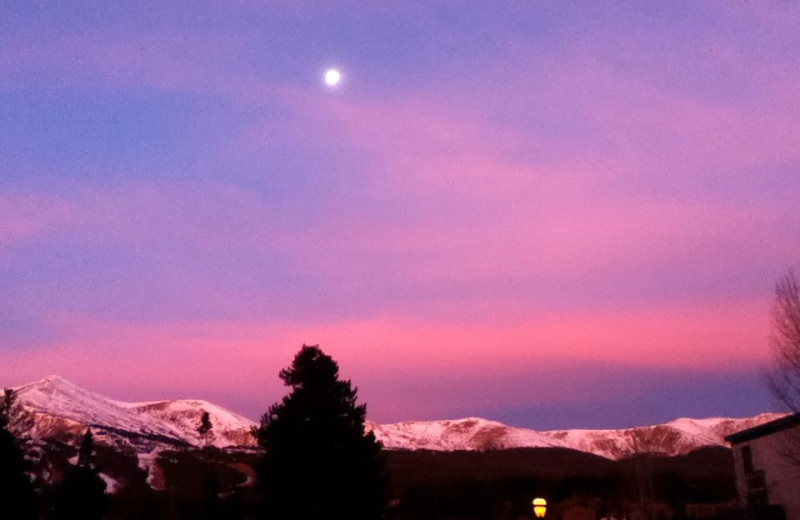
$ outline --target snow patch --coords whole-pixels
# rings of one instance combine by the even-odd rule
[[[118,481],[110,476],[106,474],[101,472],[99,475],[106,484],[106,488],[105,492],[108,494],[116,494],[119,489],[120,489],[120,485]]]
[[[137,454],[138,466],[141,469],[145,470],[147,473],[146,482],[152,489],[159,490],[164,490],[163,480],[163,476],[157,463],[158,458],[160,453],[160,449],[155,449],[149,452]]]

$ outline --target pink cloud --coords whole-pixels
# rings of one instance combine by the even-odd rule
[[[209,249],[224,247],[253,248],[261,241],[276,238],[282,232],[275,224],[276,219],[259,195],[231,184],[212,182],[194,182],[182,184],[143,181],[136,183],[132,182],[116,188],[89,187],[63,190],[59,193],[43,190],[22,195],[0,197],[0,243],[22,238],[42,236],[57,231],[65,235],[77,234],[135,247],[141,247],[156,240],[165,241],[178,241],[190,247]]]
[[[278,399],[283,391],[276,376],[279,369],[288,364],[301,343],[319,343],[340,362],[344,376],[353,379],[376,414],[395,418],[414,413],[436,414],[461,401],[452,392],[462,391],[465,405],[476,395],[464,387],[467,381],[517,380],[536,373],[542,384],[535,397],[500,385],[497,396],[484,396],[493,405],[511,407],[540,402],[568,402],[585,394],[585,381],[558,378],[558,370],[570,374],[570,358],[591,367],[592,363],[656,369],[735,371],[762,365],[767,359],[768,302],[756,301],[712,302],[631,311],[557,312],[520,315],[495,325],[451,325],[386,316],[373,319],[322,324],[256,323],[176,323],[148,326],[98,322],[74,316],[59,319],[62,341],[53,348],[2,353],[0,376],[6,384],[18,384],[53,372],[124,399],[201,396],[212,380],[214,392],[224,391],[250,402],[263,398],[266,405]],[[398,388],[411,386],[415,396],[424,388],[432,390],[428,404],[406,402]],[[624,391],[624,386],[610,383],[609,391]]]
[[[442,218],[368,219],[353,208],[338,215],[336,220],[321,219],[304,226],[301,232],[282,223],[259,194],[219,183],[185,186],[144,183],[127,186],[123,192],[82,190],[61,198],[44,198],[56,213],[27,211],[35,216],[16,221],[13,233],[43,232],[50,226],[68,236],[138,250],[157,244],[162,254],[172,251],[202,255],[228,251],[235,266],[240,255],[262,256],[275,248],[301,272],[312,273],[320,280],[351,279],[382,265],[379,275],[384,281],[410,287],[470,287],[487,283],[501,292],[477,297],[455,292],[449,295],[428,294],[425,314],[465,315],[464,320],[490,321],[520,305],[522,313],[529,312],[533,302],[524,303],[525,294],[513,288],[514,283],[566,283],[564,294],[574,294],[575,284],[581,281],[598,284],[625,273],[634,279],[685,272],[714,277],[724,265],[732,277],[752,266],[752,251],[758,250],[776,265],[790,265],[795,260],[785,245],[795,240],[791,227],[784,226],[783,213],[756,208],[687,203],[648,203],[620,200],[594,203],[575,212],[582,198],[568,193],[543,197],[530,206],[511,207],[491,219],[484,214],[464,228]],[[383,309],[413,317],[421,312],[408,302],[399,307],[386,301]],[[215,299],[215,294],[199,294],[217,286],[210,279],[190,291],[194,298]],[[652,295],[653,302],[664,302],[663,296]],[[686,292],[666,299],[691,297]],[[70,208],[69,218],[63,218],[63,208]]]
[[[44,235],[58,227],[75,215],[74,207],[69,202],[53,196],[42,194],[35,194],[23,195],[16,195],[0,196],[0,245],[7,246],[20,239],[38,237]]]

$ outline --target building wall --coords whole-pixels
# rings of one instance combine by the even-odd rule
[[[758,479],[758,475],[746,475],[743,455],[743,448],[750,447],[755,473],[763,471],[768,503],[772,505],[781,505],[784,509],[787,520],[800,520],[800,425],[789,429],[737,444],[733,445],[737,486],[740,501],[746,508],[751,490],[748,486],[748,478],[751,484]]]

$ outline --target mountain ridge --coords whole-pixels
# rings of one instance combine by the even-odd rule
[[[683,455],[700,448],[712,446],[729,447],[723,438],[734,432],[750,428],[778,418],[785,414],[766,412],[753,417],[741,418],[720,417],[699,419],[679,418],[667,423],[618,429],[595,429],[544,430],[540,431],[510,426],[497,422],[475,417],[463,419],[432,421],[410,421],[381,425],[368,421],[368,427],[384,445],[388,449],[419,449],[436,451],[485,450],[532,447],[565,448],[590,453],[614,460],[642,453],[670,456]]]
[[[62,442],[75,442],[90,425],[99,443],[143,454],[168,449],[212,446],[223,449],[249,449],[257,446],[251,431],[256,422],[208,401],[197,399],[164,400],[141,402],[118,401],[86,390],[58,376],[52,375],[16,388],[19,402],[33,420],[28,436],[35,439],[53,439]],[[510,426],[498,422],[476,417],[434,421],[409,421],[381,425],[368,419],[366,426],[388,450],[468,451],[534,447],[568,448],[616,460],[640,453],[652,453],[670,456],[681,455],[706,446],[727,446],[724,440],[725,435],[770,421],[784,414],[764,413],[754,417],[742,418],[719,417],[702,419],[681,418],[662,424],[619,429],[580,429],[540,431]],[[213,427],[209,437],[203,438],[197,431],[203,411],[209,413]]]
[[[132,402],[118,401],[86,390],[58,376],[51,375],[34,382],[19,386],[15,389],[22,409],[34,417],[32,430],[27,434],[33,438],[49,438],[61,441],[72,441],[89,427],[94,430],[97,441],[104,444],[137,452],[145,452],[160,447],[196,447],[208,445],[219,448],[242,447],[252,447],[256,444],[250,432],[255,422],[208,401],[191,399]],[[203,411],[208,412],[213,426],[212,430],[205,440],[197,431]]]

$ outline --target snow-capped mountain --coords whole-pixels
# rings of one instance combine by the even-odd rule
[[[540,431],[511,427],[501,423],[478,418],[436,421],[415,421],[384,425],[368,422],[368,427],[387,449],[422,449],[440,451],[505,449],[527,447],[550,447],[567,448],[590,453],[615,460],[639,453],[653,453],[671,456],[681,455],[706,446],[727,446],[724,437],[732,433],[767,422],[782,416],[782,414],[766,413],[750,418],[720,418],[698,419],[681,418],[665,424],[614,430],[562,430]]]
[[[41,380],[16,388],[18,401],[26,412],[32,416],[33,427],[26,435],[38,439],[54,439],[71,442],[83,435],[87,426],[91,426],[97,442],[122,448],[129,448],[141,453],[164,447],[200,446],[207,445],[222,448],[237,446],[253,446],[255,442],[250,432],[254,422],[209,402],[200,400],[181,400],[132,403],[113,400],[83,389],[57,376],[47,376]],[[204,412],[208,412],[212,425],[212,429],[206,439],[202,439],[197,430]]]
[[[38,381],[16,388],[19,402],[33,419],[28,436],[35,439],[53,439],[73,443],[91,426],[97,442],[115,447],[131,449],[141,455],[167,448],[213,446],[221,448],[236,447],[252,447],[256,444],[250,430],[257,423],[207,401],[197,400],[179,400],[132,403],[113,400],[83,389],[57,376],[48,376]],[[568,430],[538,431],[514,427],[480,418],[433,421],[413,421],[383,425],[368,421],[367,426],[387,449],[427,450],[442,451],[502,449],[528,447],[550,447],[567,448],[590,453],[612,459],[619,459],[637,453],[655,453],[673,456],[684,454],[704,446],[726,446],[724,436],[779,418],[781,414],[766,413],[750,418],[678,419],[665,424],[615,430]],[[213,427],[207,440],[202,439],[197,431],[203,412],[208,412]]]

